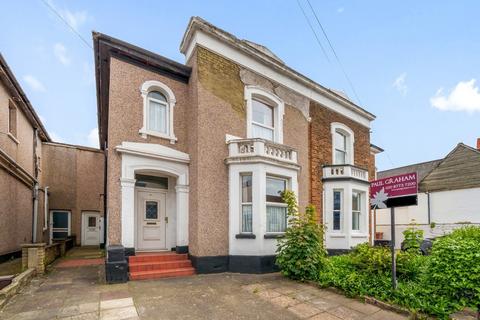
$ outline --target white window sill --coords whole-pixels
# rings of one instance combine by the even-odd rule
[[[139,130],[139,134],[145,139],[148,137],[146,136],[152,136],[169,140],[171,144],[175,144],[175,143],[178,139],[173,135],[163,134],[158,132],[147,130],[146,130],[143,128]]]
[[[19,144],[19,140],[12,134],[10,133],[11,132],[7,133],[7,136],[11,139],[17,144]]]
[[[346,236],[345,234],[341,233],[333,233],[329,234],[329,237],[332,238],[345,238]]]

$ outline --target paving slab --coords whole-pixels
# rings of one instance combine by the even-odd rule
[[[291,281],[278,274],[258,275],[233,274],[227,273],[146,281],[132,281],[123,284],[105,285],[102,266],[83,266],[72,268],[52,268],[47,274],[36,278],[6,305],[0,313],[0,319],[30,320],[57,319],[79,320],[102,319],[192,319],[227,320],[244,319],[313,319],[317,320],[378,319],[404,319],[405,317],[378,308],[308,284]]]

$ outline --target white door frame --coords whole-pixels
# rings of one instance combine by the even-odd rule
[[[86,228],[85,215],[88,214],[93,215],[97,215],[98,230],[99,236],[99,244],[102,243],[102,221],[101,217],[100,212],[96,211],[82,211],[81,214],[81,246],[85,246],[85,226]]]
[[[135,172],[148,171],[161,173],[176,178],[175,194],[176,210],[176,237],[175,246],[188,246],[189,192],[189,170],[188,165],[190,161],[189,155],[174,149],[164,146],[156,144],[128,142],[124,142],[119,146],[115,147],[116,151],[120,153],[122,157],[122,174],[120,179],[121,189],[121,226],[118,227],[121,232],[121,242],[124,247],[129,248],[135,248]]]
[[[165,220],[159,222],[164,224],[164,248],[152,248],[154,249],[142,248],[144,249],[139,248],[139,242],[138,237],[140,236],[138,233],[139,228],[139,224],[142,223],[141,214],[138,210],[138,195],[140,192],[144,192],[162,194],[165,200],[164,207],[165,205],[165,217],[169,216],[168,215],[168,189],[160,189],[140,187],[135,187],[135,225],[134,229],[135,239],[134,245],[135,250],[142,251],[160,251],[171,250],[170,245],[168,239],[168,225]]]

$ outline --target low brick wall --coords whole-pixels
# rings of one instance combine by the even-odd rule
[[[34,268],[38,274],[44,274],[46,266],[50,264],[58,258],[65,255],[66,251],[67,240],[64,241],[61,241],[48,245],[45,243],[23,244],[22,247],[22,270],[25,270],[29,268]]]
[[[28,284],[33,276],[35,275],[36,271],[34,268],[30,268],[15,277],[9,285],[0,290],[0,308],[4,306],[12,296],[16,294],[19,290]]]

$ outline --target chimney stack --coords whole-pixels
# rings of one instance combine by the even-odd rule
[[[480,150],[480,138],[477,138],[477,145],[476,146],[477,150]]]

